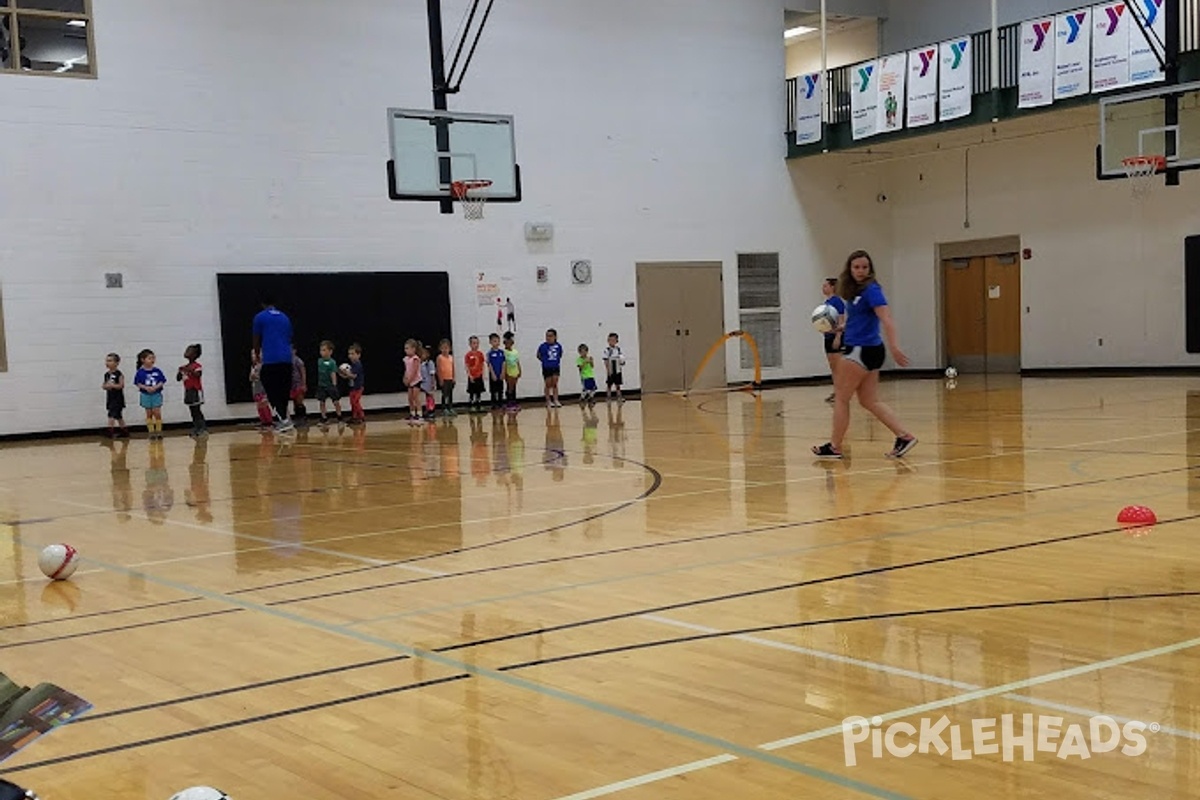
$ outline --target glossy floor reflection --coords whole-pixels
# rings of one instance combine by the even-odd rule
[[[831,798],[1193,798],[1200,769],[1200,572],[1194,552],[1200,517],[1200,395],[1187,379],[961,379],[953,390],[936,380],[886,383],[882,393],[922,441],[903,463],[884,459],[891,434],[856,411],[845,462],[818,464],[808,450],[829,436],[823,386],[680,398],[449,419],[421,428],[376,416],[363,429],[311,429],[285,441],[246,430],[221,431],[206,441],[61,442],[0,448],[0,670],[25,683],[56,682],[96,704],[90,715],[35,742],[0,768],[49,800],[162,800],[187,784],[216,784],[240,800],[347,798]],[[64,540],[86,558],[71,582],[47,583],[35,565],[40,547]],[[1149,531],[1121,530],[1114,517],[1128,503],[1153,506],[1161,522]],[[842,721],[879,716],[875,730],[848,744]],[[947,730],[913,753],[904,748],[944,716]],[[1018,736],[1029,723],[1029,748],[1002,735],[1005,715]],[[1104,715],[1124,738],[1110,746]]]

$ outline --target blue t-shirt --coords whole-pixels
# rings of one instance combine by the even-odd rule
[[[349,381],[349,386],[351,391],[362,390],[365,384],[365,373],[363,365],[361,361],[356,362],[352,361],[349,363],[352,376]]]
[[[502,380],[505,372],[505,363],[506,359],[503,349],[489,349],[487,356],[489,367],[489,378],[492,380]]]
[[[166,384],[166,378],[164,373],[158,367],[154,367],[148,370],[144,368],[139,368],[135,374],[134,383],[142,393],[149,393],[146,388],[152,388],[161,385]]]
[[[255,316],[253,322],[253,334],[262,339],[262,364],[292,364],[292,324],[286,314],[274,308],[267,308]]]
[[[844,315],[846,310],[846,305],[843,299],[837,295],[832,295],[826,299],[825,304],[834,308],[840,315]],[[831,332],[824,335],[827,341],[832,341],[836,336],[836,332]]]
[[[847,346],[876,346],[882,344],[879,319],[875,311],[876,307],[887,306],[887,301],[881,288],[877,282],[872,282],[848,305],[848,316],[842,342]]]
[[[563,348],[561,344],[556,342],[552,344],[544,341],[539,347],[537,351],[537,358],[542,364],[543,368],[552,369],[561,367],[561,360],[563,352]]]

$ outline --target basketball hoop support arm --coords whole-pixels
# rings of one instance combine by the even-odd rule
[[[1165,81],[1169,85],[1179,84],[1179,58],[1181,46],[1180,26],[1181,22],[1180,0],[1164,0],[1163,6],[1165,31],[1164,53],[1165,57],[1164,72]],[[1179,125],[1179,96],[1170,94],[1165,97],[1164,122],[1166,126]],[[1179,186],[1179,170],[1168,167],[1164,180],[1167,186]],[[1163,155],[1174,157],[1178,155],[1178,134],[1176,134],[1171,152]]]
[[[441,0],[427,0],[427,7],[433,103],[434,109],[444,111],[448,109],[447,99],[449,93],[445,71],[444,45],[441,8]],[[439,154],[450,152],[449,130],[447,122],[439,121],[435,123],[436,149]],[[443,186],[451,183],[451,164],[449,158],[439,156],[439,180]],[[442,214],[454,214],[453,201],[448,198],[440,201],[440,210]]]

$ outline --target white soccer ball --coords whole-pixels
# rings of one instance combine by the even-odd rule
[[[211,787],[198,786],[185,789],[173,795],[169,800],[231,800],[230,796],[219,790]]]
[[[352,374],[352,366],[348,363],[344,363],[340,365],[339,370],[342,374],[348,376]]]
[[[39,556],[38,563],[41,570],[47,577],[53,580],[65,580],[73,574],[77,567],[77,551],[68,544],[52,544],[43,549]]]
[[[946,368],[945,373],[945,378],[952,380],[956,379],[958,376],[958,372],[956,368],[952,366]]]
[[[826,304],[821,304],[814,309],[812,313],[812,323],[814,327],[818,332],[824,334],[831,333],[835,330],[840,315],[834,307]]]

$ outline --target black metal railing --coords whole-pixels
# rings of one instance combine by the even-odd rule
[[[825,121],[829,126],[851,121],[851,95],[856,64],[832,68],[827,71],[824,89]],[[1017,87],[1019,83],[1019,53],[1022,22],[999,27],[998,34],[999,64],[999,90]],[[972,95],[979,95],[991,92],[991,30],[970,34],[971,53]],[[1200,52],[1200,0],[1181,0],[1181,52]],[[797,84],[798,79],[791,78],[786,81],[787,101],[787,125],[789,134],[794,132]]]

